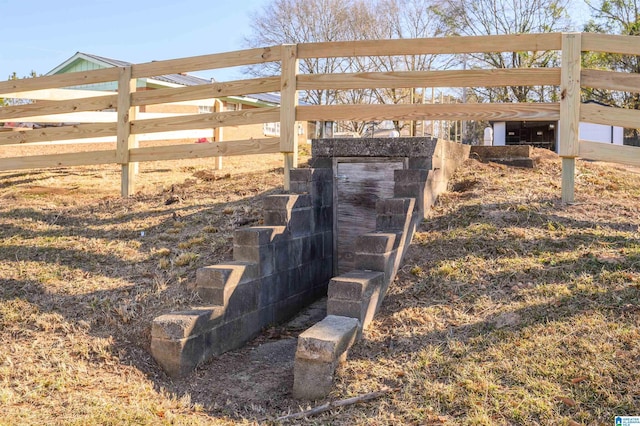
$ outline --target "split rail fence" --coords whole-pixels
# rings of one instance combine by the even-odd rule
[[[122,168],[122,196],[129,196],[134,190],[134,167],[137,162],[274,153],[282,153],[284,158],[284,188],[289,189],[288,172],[297,162],[296,122],[316,121],[427,120],[559,121],[558,151],[563,161],[562,198],[566,203],[574,200],[575,159],[579,157],[591,159],[640,165],[640,148],[579,140],[579,121],[632,128],[640,128],[640,111],[580,103],[581,87],[630,92],[640,92],[640,74],[581,69],[581,53],[587,51],[640,56],[640,37],[579,33],[550,33],[541,34],[313,43],[277,46],[138,64],[99,70],[0,82],[0,98],[31,99],[37,101],[22,105],[0,107],[0,122],[33,121],[58,115],[60,122],[75,122],[80,124],[23,131],[0,132],[0,145],[67,142],[99,137],[116,137],[115,146],[111,150],[0,158],[0,171],[107,164],[119,164]],[[399,104],[298,105],[299,91],[333,89],[496,87],[502,86],[560,86],[561,100],[555,103]],[[382,57],[431,54],[443,55],[525,51],[559,51],[562,66],[551,68],[483,69],[319,74],[301,74],[298,60],[319,58]],[[279,63],[280,75],[178,88],[136,91],[136,79],[171,74],[268,63]],[[155,118],[146,118],[137,111],[142,106],[263,93],[280,92],[280,106],[233,111]],[[152,134],[162,141],[164,132],[220,128],[280,121],[280,137],[229,141],[207,144],[176,144],[167,146],[139,147],[138,136]],[[104,95],[68,88],[115,81],[119,82],[117,93]],[[107,122],[91,121],[94,113],[116,109],[115,119]]]

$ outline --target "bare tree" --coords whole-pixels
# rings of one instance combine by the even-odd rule
[[[567,11],[570,0],[444,0],[437,10],[447,25],[449,34],[471,36],[513,34],[553,32],[566,30],[571,26]],[[470,66],[501,68],[540,67],[556,66],[560,61],[557,52],[531,52],[490,53],[469,55],[465,58]],[[478,90],[478,96],[492,102],[510,102],[545,101],[554,95],[554,90],[527,86],[512,86],[501,88],[487,88]]]
[[[358,6],[359,10],[358,14],[359,18],[352,27],[356,32],[352,35],[354,39],[390,39],[425,38],[438,36],[444,34],[444,27],[442,21],[434,9],[434,0],[378,0],[376,1],[362,1]],[[405,56],[355,58],[354,66],[359,72],[375,71],[382,72],[431,70],[436,64],[440,67],[446,67],[447,59],[433,55],[403,55]],[[380,88],[373,91],[373,98],[378,103],[390,103],[394,104],[411,103],[424,96],[424,93],[417,93],[415,88]],[[399,121],[394,121],[394,127],[399,131],[409,124]]]
[[[595,6],[592,1],[586,1],[592,12],[592,19],[585,25],[585,31],[636,36],[640,36],[640,0],[602,0]],[[589,53],[583,55],[583,65],[592,68],[602,68],[621,72],[640,73],[640,56],[622,55],[607,53]],[[583,96],[620,107],[632,109],[640,109],[640,92],[625,92],[588,88],[583,91]],[[626,137],[635,144],[640,144],[640,128],[625,129]]]
[[[352,0],[273,0],[252,16],[252,32],[246,39],[246,43],[252,47],[259,47],[284,44],[347,40],[353,17],[351,13],[353,5]],[[301,72],[311,74],[343,72],[349,68],[349,63],[342,58],[307,58],[300,61]],[[314,90],[303,94],[303,101],[314,104],[331,104],[337,102],[338,94],[336,90]],[[250,73],[260,75],[279,73],[279,64],[271,64],[251,68]]]
[[[255,47],[291,43],[432,37],[443,33],[443,26],[438,14],[434,12],[433,0],[273,0],[254,15],[251,34],[245,39],[248,46]],[[385,72],[432,69],[437,58],[433,55],[409,55],[394,57],[316,58],[305,58],[300,61],[301,73],[316,74],[351,72]],[[414,89],[383,88],[374,90],[314,90],[303,93],[300,99],[311,104],[357,103],[406,103],[418,98]],[[250,73],[261,75],[278,73],[279,64],[268,64],[251,68]],[[347,128],[352,131],[363,132],[366,123],[347,123]],[[405,125],[397,121],[396,127],[399,131]]]

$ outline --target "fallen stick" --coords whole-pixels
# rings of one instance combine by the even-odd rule
[[[372,392],[358,396],[341,400],[330,402],[305,411],[284,416],[277,418],[276,421],[280,421],[296,419],[317,415],[319,414],[335,408],[354,404],[356,403],[369,401],[380,397],[392,391],[396,391],[398,389],[390,388],[385,388],[381,390]]]

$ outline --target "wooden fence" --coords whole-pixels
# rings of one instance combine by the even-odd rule
[[[583,141],[578,138],[578,121],[634,128],[640,127],[640,111],[580,103],[580,87],[636,92],[640,91],[640,75],[607,71],[581,69],[581,52],[585,51],[640,55],[640,38],[584,33],[542,34],[314,43],[277,46],[140,64],[129,66],[4,82],[0,82],[0,97],[38,99],[34,104],[0,107],[0,121],[35,121],[56,116],[59,122],[79,122],[70,126],[0,133],[0,145],[77,140],[100,137],[116,137],[114,150],[0,158],[0,171],[102,164],[120,164],[122,168],[122,196],[129,196],[134,190],[134,166],[137,162],[269,153],[283,153],[285,168],[284,187],[288,189],[288,172],[297,162],[296,121],[432,120],[559,121],[559,153],[563,159],[562,197],[567,203],[574,200],[575,157],[640,165],[640,152],[637,148]],[[415,104],[298,105],[298,92],[307,90],[395,88],[537,86],[560,86],[561,100],[554,103]],[[562,60],[560,68],[487,69],[319,74],[300,74],[298,60],[321,58],[380,57],[429,54],[444,55],[493,52],[518,52],[523,51],[560,51]],[[171,74],[259,64],[277,62],[281,70],[280,76],[136,92],[136,79]],[[262,138],[219,142],[214,144],[180,144],[158,147],[138,147],[138,135],[155,133],[160,140],[164,132],[219,128],[280,121],[280,139]],[[140,106],[254,94],[280,91],[281,106],[202,114],[150,117],[137,112]],[[118,81],[118,90],[116,94],[64,89],[78,86]],[[105,110],[114,110],[111,120],[97,120]]]

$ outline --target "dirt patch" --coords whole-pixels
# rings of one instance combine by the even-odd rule
[[[51,187],[39,186],[31,186],[24,189],[24,192],[28,194],[44,195],[47,194],[68,194],[72,191],[78,189],[78,187],[64,188]]]
[[[315,324],[326,316],[326,298],[315,302],[285,324],[268,329],[244,348],[217,357],[199,367],[195,372],[185,379],[174,381],[167,380],[163,385],[177,395],[188,394],[192,402],[208,407],[221,416],[235,417],[240,416],[255,419],[265,419],[277,412],[285,412],[296,406],[301,402],[292,399],[291,392],[293,385],[293,368],[298,334]]]
[[[452,185],[450,190],[453,192],[463,193],[468,191],[475,187],[478,183],[479,182],[477,180],[469,179],[463,181],[457,182],[453,184]]]

